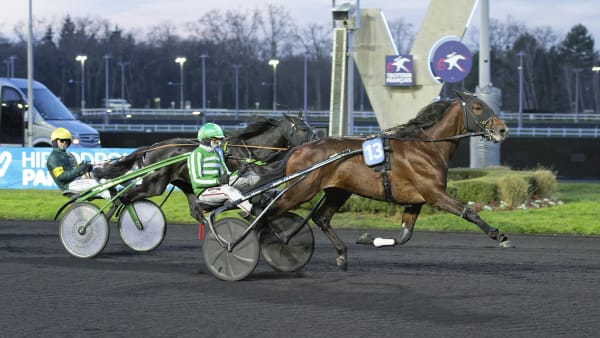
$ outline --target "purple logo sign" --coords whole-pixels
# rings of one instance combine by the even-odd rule
[[[414,85],[413,66],[413,55],[386,55],[385,72],[385,85],[392,86],[410,86]]]
[[[465,45],[458,41],[446,41],[438,46],[433,55],[431,67],[434,74],[446,82],[453,83],[461,81],[467,76],[471,69],[472,65],[472,55]]]

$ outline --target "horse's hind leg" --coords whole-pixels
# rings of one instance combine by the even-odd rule
[[[144,178],[141,184],[131,188],[123,193],[121,196],[124,201],[135,201],[140,200],[144,198],[156,196],[161,195],[165,190],[169,182],[165,179],[161,179],[166,175],[159,171],[152,174]]]
[[[346,201],[352,194],[341,189],[330,188],[325,190],[325,198],[323,203],[313,215],[312,219],[329,239],[336,249],[338,255],[336,259],[336,263],[338,267],[345,271],[347,270],[347,248],[330,226],[330,220],[335,213]]]
[[[411,238],[414,226],[422,207],[421,203],[416,205],[412,205],[405,207],[402,216],[402,227],[399,235],[396,239],[378,238],[373,237],[370,233],[366,233],[357,239],[357,244],[362,244],[373,245],[377,247],[400,245],[406,243]]]
[[[201,222],[203,221],[203,212],[202,208],[198,205],[198,199],[194,194],[193,192],[184,192],[188,201],[189,211],[190,209],[190,215],[197,220]]]

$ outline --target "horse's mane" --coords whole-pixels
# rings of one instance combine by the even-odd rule
[[[246,139],[251,138],[251,137],[262,134],[266,130],[273,126],[277,125],[277,120],[273,118],[265,117],[257,117],[256,121],[254,122],[244,129],[236,133],[235,132],[231,134],[231,138]]]
[[[391,135],[395,137],[405,137],[418,134],[437,123],[443,116],[448,107],[453,101],[435,101],[421,109],[415,117],[404,124],[389,128],[383,131],[382,134]]]

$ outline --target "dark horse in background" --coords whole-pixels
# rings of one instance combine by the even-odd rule
[[[257,161],[264,163],[270,163],[276,161],[285,155],[288,149],[316,139],[316,133],[304,119],[301,114],[294,116],[283,114],[283,118],[279,119],[264,117],[259,117],[250,125],[236,134],[228,135],[225,141],[225,159],[230,170],[236,170],[242,166],[247,164],[251,165]],[[131,170],[143,167],[177,155],[193,151],[200,143],[195,139],[176,138],[159,142],[149,146],[140,147],[130,154],[117,160],[110,162],[103,167],[94,169],[94,177],[112,179],[120,176]],[[133,201],[163,194],[169,183],[175,186],[187,195],[191,216],[200,221],[203,214],[202,210],[198,205],[190,182],[187,161],[183,161],[157,170],[143,179],[142,183],[125,191],[119,198],[124,202]]]
[[[326,235],[338,251],[337,265],[343,269],[347,268],[347,248],[330,226],[330,219],[352,194],[406,206],[402,215],[402,227],[397,238],[389,239],[375,238],[368,233],[359,238],[357,243],[379,246],[403,244],[411,238],[415,223],[423,205],[427,204],[465,219],[475,224],[502,247],[513,247],[508,237],[482,220],[476,212],[468,208],[446,192],[448,164],[457,148],[460,139],[473,136],[481,136],[494,142],[500,142],[508,137],[508,127],[482,100],[468,93],[457,93],[457,100],[435,102],[423,108],[414,119],[403,125],[384,131],[381,136],[384,146],[385,160],[380,167],[367,167],[362,152],[330,163],[288,183],[296,185],[282,195],[267,212],[267,221],[312,199],[322,189],[325,195],[322,203],[312,215],[312,219]],[[331,137],[318,140],[295,148],[286,156],[286,175],[297,172],[342,151],[360,149],[365,139],[355,138],[335,138]]]

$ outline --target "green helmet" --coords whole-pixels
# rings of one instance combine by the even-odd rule
[[[222,129],[221,128],[221,127],[216,124],[212,123],[208,123],[203,126],[199,129],[197,137],[200,142],[204,139],[219,138],[219,139],[224,138],[224,134]]]

